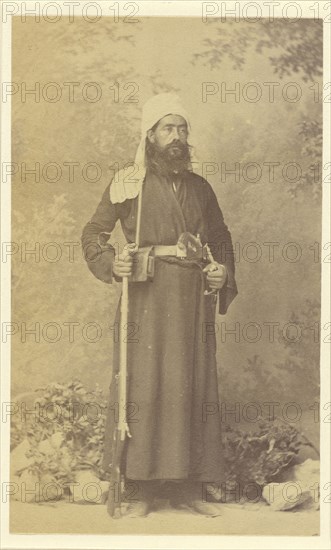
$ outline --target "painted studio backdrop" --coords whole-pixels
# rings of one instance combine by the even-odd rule
[[[92,215],[115,170],[132,161],[140,138],[140,118],[143,103],[154,94],[172,90],[181,96],[193,123],[189,141],[195,149],[195,170],[212,184],[233,237],[239,294],[226,315],[216,317],[219,381],[222,399],[229,403],[297,402],[304,413],[319,399],[319,376],[320,253],[327,259],[328,250],[321,250],[321,182],[322,100],[321,96],[322,26],[316,21],[208,22],[190,18],[146,18],[130,25],[107,18],[92,23],[76,17],[74,24],[63,18],[57,25],[13,18],[13,80],[17,85],[12,100],[12,160],[15,172],[12,188],[12,275],[12,391],[14,397],[54,382],[62,384],[78,377],[87,388],[94,388],[97,382],[106,395],[111,377],[113,341],[118,335],[114,320],[121,285],[106,285],[95,279],[85,266],[80,243],[81,230]],[[120,229],[111,236],[111,243],[124,244]],[[306,424],[315,422],[311,411]],[[311,435],[317,442],[316,423]]]

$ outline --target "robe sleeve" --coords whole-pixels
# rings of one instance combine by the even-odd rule
[[[225,265],[227,272],[227,278],[225,284],[219,291],[219,314],[225,314],[229,306],[238,292],[235,277],[235,267],[234,254],[231,235],[226,224],[225,224],[223,215],[218,203],[215,193],[207,181],[207,198],[206,211],[208,223],[208,244],[215,261]]]
[[[94,214],[89,222],[85,226],[83,230],[81,240],[85,259],[90,270],[96,278],[106,283],[112,283],[113,276],[112,269],[115,256],[115,249],[107,242],[112,232],[119,217],[119,210],[118,206],[111,203],[109,195],[109,189],[110,185],[108,185]]]

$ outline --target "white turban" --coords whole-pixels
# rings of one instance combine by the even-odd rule
[[[127,199],[135,198],[138,195],[144,180],[146,172],[145,155],[145,148],[147,132],[160,120],[168,114],[174,114],[182,116],[186,120],[189,131],[190,129],[190,124],[188,116],[177,95],[170,93],[164,93],[153,96],[143,106],[141,126],[141,139],[135,155],[135,161],[134,172],[132,167],[119,170],[113,179],[110,188],[110,199],[113,204],[123,202]]]

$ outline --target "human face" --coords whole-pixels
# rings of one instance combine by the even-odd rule
[[[182,156],[183,146],[187,145],[188,132],[186,120],[179,115],[168,114],[159,121],[155,130],[149,130],[147,135],[149,140],[158,147],[161,152],[167,150],[172,157],[177,158]]]

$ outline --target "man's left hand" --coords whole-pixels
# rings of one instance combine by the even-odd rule
[[[227,277],[227,272],[226,267],[222,264],[217,263],[219,262],[214,262],[207,265],[203,270],[203,272],[207,273],[207,280],[209,287],[213,290],[217,290],[221,289],[224,285],[226,281]]]

